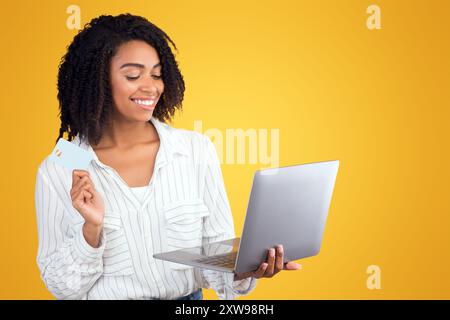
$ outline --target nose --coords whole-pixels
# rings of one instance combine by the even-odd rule
[[[157,84],[156,86],[156,81],[150,77],[148,78],[147,78],[143,81],[142,82],[139,89],[144,92],[154,95],[160,93],[158,92],[159,90]]]

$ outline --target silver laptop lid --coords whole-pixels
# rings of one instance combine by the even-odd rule
[[[277,168],[260,170],[255,173],[237,259],[236,272],[244,272],[257,269],[261,263],[267,259],[267,250],[279,244],[284,244],[284,258],[285,262],[316,255],[319,253],[326,221],[339,165],[339,160],[334,160]]]

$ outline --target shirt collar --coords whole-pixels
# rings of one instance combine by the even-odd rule
[[[175,154],[180,154],[186,156],[190,156],[187,148],[176,129],[160,121],[152,116],[150,120],[154,126],[158,134],[160,141],[159,152],[158,150],[157,160],[161,165],[172,161]],[[93,156],[94,161],[100,166],[105,167],[105,165],[101,163],[97,156],[92,147],[86,139],[80,139],[80,135],[78,133],[71,142],[74,143],[80,147],[90,152]]]

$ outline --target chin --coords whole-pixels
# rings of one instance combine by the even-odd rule
[[[149,111],[148,115],[147,113],[145,120],[146,119],[145,121],[147,122],[151,120],[149,119],[151,119],[153,115],[153,111]]]

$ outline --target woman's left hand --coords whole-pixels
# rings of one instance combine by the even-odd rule
[[[249,277],[260,278],[271,278],[282,270],[297,270],[301,269],[301,265],[294,262],[283,263],[283,246],[278,244],[276,252],[274,248],[270,248],[268,251],[268,256],[266,262],[261,263],[260,267],[255,271],[243,273],[236,273],[234,279],[235,281],[244,279]]]

